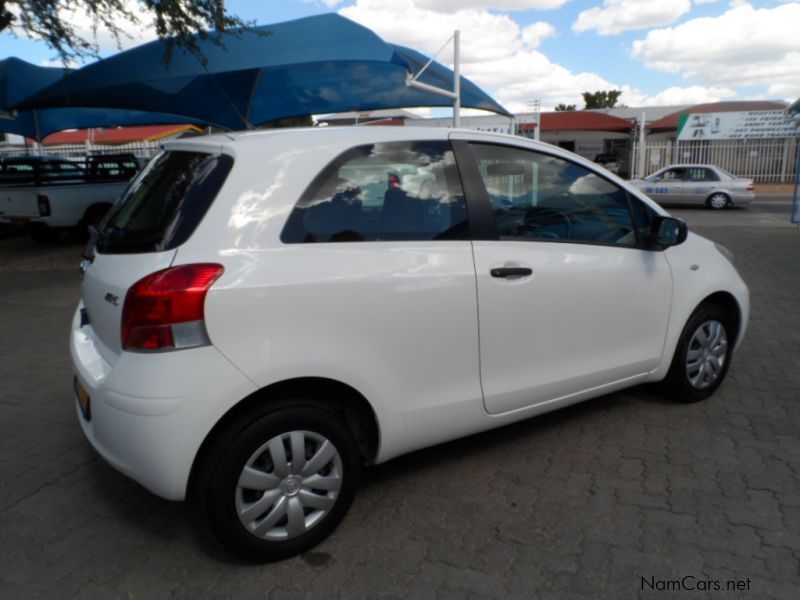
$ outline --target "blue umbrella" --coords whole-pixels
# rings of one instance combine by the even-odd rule
[[[175,51],[169,64],[164,63],[164,41],[154,41],[87,66],[33,95],[17,106],[23,108],[62,107],[107,107],[154,111],[185,115],[230,129],[240,129],[285,117],[346,111],[419,106],[451,106],[451,100],[431,93],[406,87],[405,75],[413,66],[409,59],[420,55],[412,50],[389,45],[368,29],[336,14],[326,14],[222,35],[223,48],[198,37],[197,42],[206,62],[186,50]],[[462,78],[462,89],[469,89],[461,104],[508,114],[503,108],[473,84]],[[452,72],[439,65],[434,69],[429,68],[420,80],[426,83],[450,74],[448,88],[452,88]]]
[[[46,108],[37,110],[9,111],[9,108],[33,93],[49,85],[59,82],[71,70],[51,67],[40,67],[14,57],[0,61],[0,132],[12,133],[40,140],[52,133],[67,129],[80,129],[94,127],[101,127],[187,123],[205,126],[205,122],[176,115],[129,110],[86,108]]]

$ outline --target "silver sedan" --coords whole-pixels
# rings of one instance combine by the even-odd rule
[[[695,164],[679,164],[666,167],[643,179],[633,180],[630,183],[661,204],[705,204],[712,209],[722,209],[733,205],[738,206],[749,204],[754,199],[754,183],[752,179],[738,178],[722,169],[713,165]]]

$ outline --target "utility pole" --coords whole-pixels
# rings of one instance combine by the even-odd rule
[[[455,94],[453,111],[453,124],[454,128],[460,127],[460,111],[461,107],[460,90],[460,31],[455,29],[453,38],[454,40],[454,93]]]
[[[645,171],[645,132],[646,114],[643,110],[640,118],[639,141],[639,151],[637,169],[637,178],[644,178],[646,174]]]

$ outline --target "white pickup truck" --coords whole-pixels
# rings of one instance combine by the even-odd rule
[[[84,163],[65,158],[47,157],[29,157],[9,158],[0,162],[0,225],[23,230],[41,243],[55,242],[66,230],[82,236],[87,227],[101,219],[113,203],[126,188],[130,179],[137,173],[140,167],[140,159],[131,154],[89,156]]]

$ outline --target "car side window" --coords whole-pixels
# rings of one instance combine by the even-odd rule
[[[697,174],[699,175],[701,181],[719,181],[719,176],[715,172],[710,169],[706,168],[698,169],[701,172]]]
[[[662,174],[661,178],[665,181],[681,181],[685,180],[685,169],[669,169]]]
[[[313,180],[291,213],[280,238],[285,243],[349,242],[362,241],[414,241],[464,239],[468,237],[466,206],[450,144],[445,141],[427,142],[402,142],[370,144],[351,149],[336,159]]]
[[[629,246],[637,245],[637,235],[626,191],[590,170],[563,158],[517,148],[475,143],[470,145],[476,158],[492,206],[495,224],[501,240],[527,240],[564,241]]]

